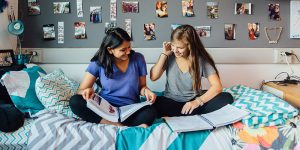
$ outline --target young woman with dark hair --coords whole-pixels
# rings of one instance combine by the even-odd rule
[[[125,30],[118,28],[108,30],[103,40],[100,48],[91,60],[91,62],[87,68],[84,78],[79,87],[78,95],[73,96],[70,101],[70,106],[73,112],[84,120],[89,122],[98,123],[119,125],[136,126],[138,125],[144,127],[150,126],[156,117],[156,110],[150,106],[146,106],[136,112],[123,122],[121,123],[117,123],[111,122],[102,118],[86,107],[86,101],[95,95],[94,91],[92,87],[96,80],[99,79],[102,87],[101,92],[98,94],[114,106],[118,107],[140,102],[139,96],[141,95],[145,96],[151,103],[155,103],[156,96],[146,85],[146,78],[147,72],[145,60],[143,55],[132,50],[131,49],[131,39]]]
[[[202,114],[211,112],[233,102],[233,97],[228,93],[222,92],[222,85],[220,80],[218,71],[212,58],[204,47],[195,29],[189,25],[183,25],[176,28],[171,35],[171,42],[163,42],[163,51],[155,65],[151,69],[150,78],[154,81],[160,78],[164,71],[166,71],[167,83],[166,81],[165,96],[158,96],[155,104],[154,105],[160,117],[169,116],[169,117],[174,116]],[[201,79],[203,77],[207,78],[210,84],[210,88],[204,93],[201,87],[202,84]]]

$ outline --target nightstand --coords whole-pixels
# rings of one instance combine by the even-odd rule
[[[263,91],[265,91],[275,95],[285,100],[286,101],[299,109],[300,107],[300,83],[296,84],[286,84],[285,86],[283,85],[279,85],[272,82],[268,82],[270,83],[265,83],[262,87]]]

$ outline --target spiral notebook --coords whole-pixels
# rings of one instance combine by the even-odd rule
[[[234,106],[228,104],[220,109],[206,114],[189,116],[171,117],[166,117],[165,120],[166,122],[169,126],[174,132],[187,132],[201,130],[207,130],[212,129],[230,124],[234,123],[241,120],[242,119],[250,114],[249,112],[241,109],[237,108]]]

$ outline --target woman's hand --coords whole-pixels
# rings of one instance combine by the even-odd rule
[[[144,91],[145,89],[145,93],[144,93],[147,100],[148,101],[153,104],[155,102],[156,98],[156,94],[152,92],[149,88],[145,88]]]
[[[82,93],[83,98],[86,100],[92,99],[95,95],[93,88],[87,88],[83,90]]]
[[[163,53],[169,56],[172,54],[171,42],[165,42],[167,41],[163,42]]]
[[[184,114],[191,114],[193,110],[199,107],[200,105],[200,103],[196,100],[192,100],[194,101],[186,102],[186,103],[183,107],[181,113]]]

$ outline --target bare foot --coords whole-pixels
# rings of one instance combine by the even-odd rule
[[[105,119],[102,119],[100,122],[100,124],[108,124],[118,126],[125,126],[123,124],[116,122],[112,122]]]
[[[136,127],[148,128],[147,127],[149,126],[146,124],[141,124]]]

